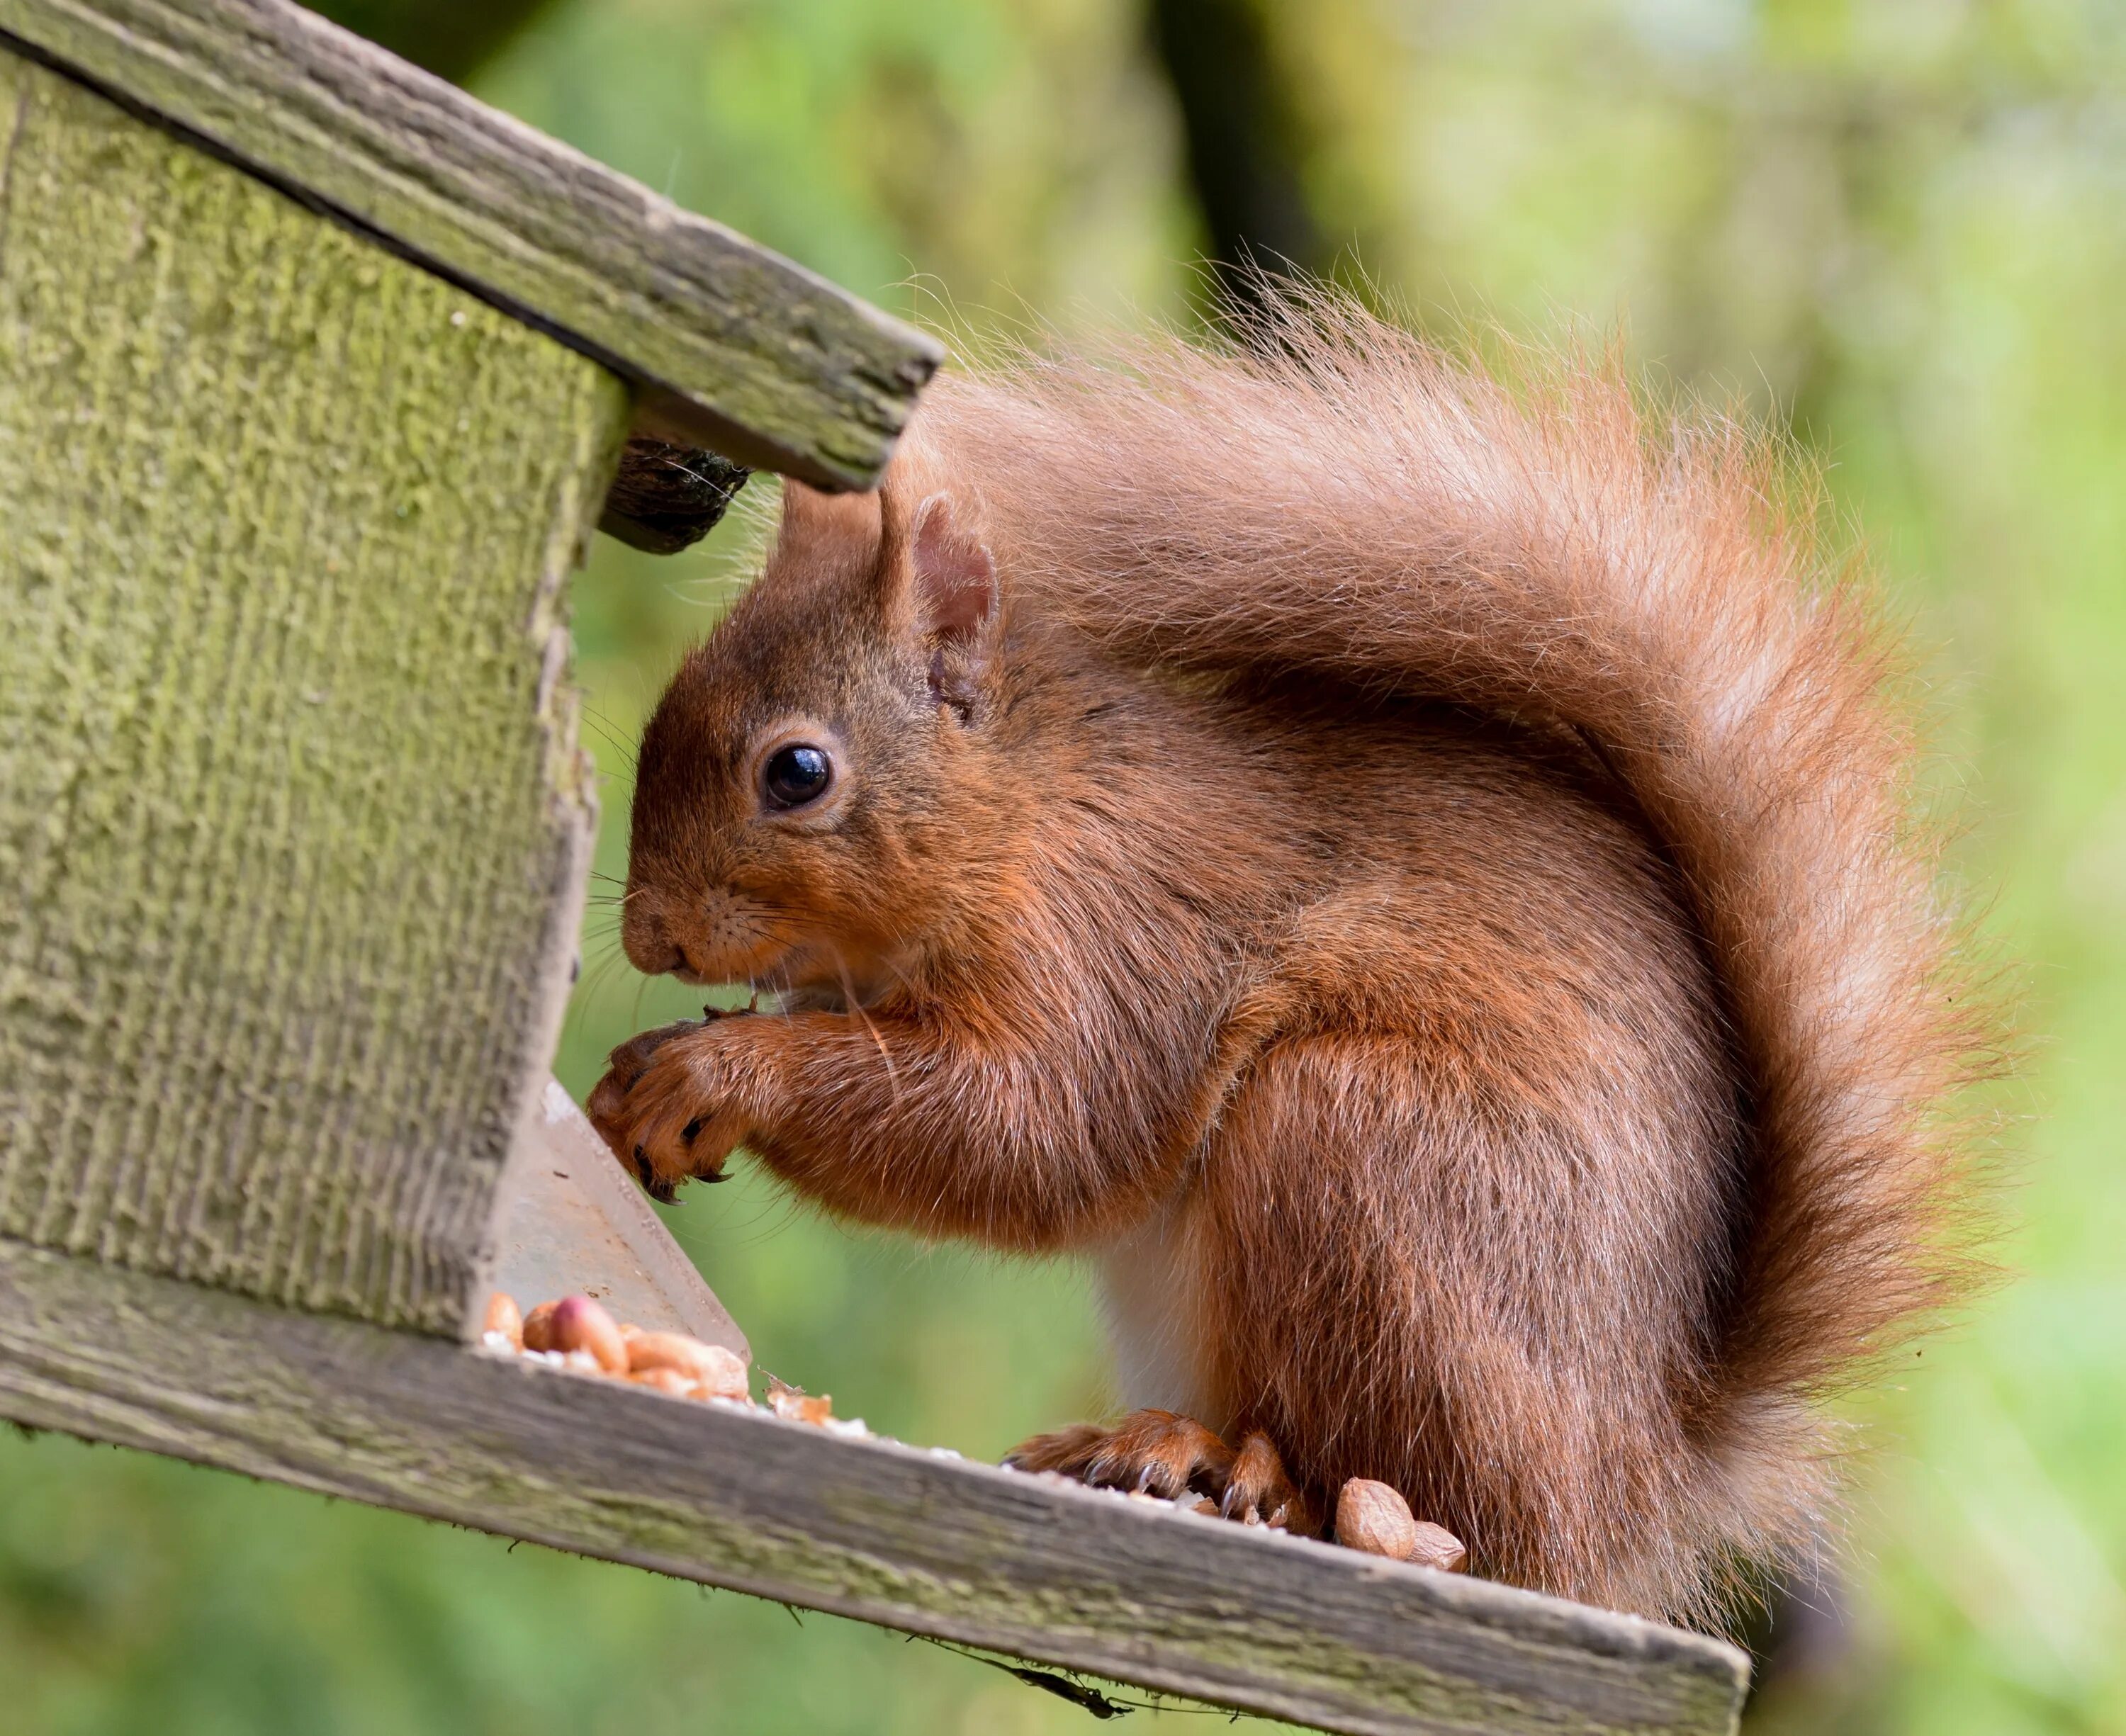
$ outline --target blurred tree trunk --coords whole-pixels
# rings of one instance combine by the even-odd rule
[[[306,0],[326,17],[444,78],[461,83],[550,4],[551,0]]]
[[[1188,176],[1203,221],[1220,290],[1244,324],[1246,310],[1259,304],[1264,285],[1255,272],[1325,271],[1330,262],[1323,236],[1308,204],[1302,175],[1307,140],[1300,109],[1278,59],[1261,0],[1147,0],[1150,45],[1176,99],[1183,127]]]

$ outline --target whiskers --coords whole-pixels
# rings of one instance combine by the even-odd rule
[[[897,1111],[901,1102],[900,1081],[891,1053],[865,1007],[849,972],[845,959],[837,951],[834,957],[835,971],[843,989],[845,1004],[851,1016],[861,1023],[876,1050],[889,1081],[891,1100]]]
[[[621,759],[631,780],[638,768],[637,749],[634,736],[622,732],[598,709],[586,703],[580,705],[580,715],[603,743]]]
[[[583,1035],[602,1026],[621,1022],[613,1017],[614,988],[633,975],[635,988],[621,1036],[631,1035],[640,1028],[642,1004],[654,979],[635,973],[621,941],[625,908],[636,893],[626,890],[623,880],[593,870],[593,880],[624,889],[617,892],[592,893],[586,900],[587,913],[581,941],[583,966],[571,993],[564,1021],[565,1031]]]
[[[572,991],[564,1026],[580,1031],[591,1023],[600,1021],[612,989],[631,968],[623,951],[615,945],[600,948],[587,966]],[[640,986],[646,988],[648,979],[639,979]]]

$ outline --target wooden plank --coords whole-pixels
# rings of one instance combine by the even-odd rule
[[[602,1301],[619,1319],[651,1328],[678,1330],[751,1360],[745,1337],[630,1177],[625,1174],[563,1087],[550,1078],[505,1176],[499,1217],[499,1246],[490,1284],[508,1292],[527,1309],[537,1302],[579,1291]]]
[[[0,52],[0,1232],[120,1263],[454,1334],[463,1323],[512,1137],[542,1087],[569,977],[594,808],[565,672],[565,583],[598,512],[629,415],[625,385],[598,365],[45,68]]]
[[[867,488],[876,479],[918,391],[942,358],[942,347],[807,271],[472,100],[455,88],[285,0],[0,0],[0,30],[130,103],[189,130],[257,173],[369,229],[431,268],[548,329],[643,387],[642,427],[828,487]]]
[[[280,1312],[229,1295],[0,1242],[0,1410],[23,1422],[165,1453],[1329,1729],[1361,1733],[1709,1733],[1733,1731],[1747,1663],[1732,1647],[1646,1622],[889,1443],[847,1440],[761,1414],[702,1405],[347,1321]]]

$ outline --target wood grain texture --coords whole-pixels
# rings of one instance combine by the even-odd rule
[[[0,1411],[22,1421],[182,1457],[1338,1730],[1372,1733],[1710,1733],[1733,1731],[1746,1664],[1732,1647],[1637,1620],[884,1442],[853,1441],[759,1414],[712,1408],[350,1322],[273,1310],[229,1295],[0,1242]]]
[[[597,365],[44,68],[0,54],[0,1231],[38,1243],[305,1304],[451,1333],[461,1326],[513,1132],[536,1102],[565,996],[593,810],[566,686],[562,587],[596,514],[628,417],[625,386]]]
[[[863,488],[875,482],[917,393],[942,358],[940,347],[806,271],[476,102],[451,86],[284,0],[0,0],[0,29],[126,101],[193,131],[256,172],[369,228],[432,268],[546,327],[644,387],[643,427],[828,487]]]

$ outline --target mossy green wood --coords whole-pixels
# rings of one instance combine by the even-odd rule
[[[97,1258],[394,1324],[456,1331],[475,1279],[503,1158],[542,1075],[567,978],[593,805],[566,686],[562,585],[594,517],[630,413],[625,388],[597,365],[40,65],[0,59],[0,1233]]]

